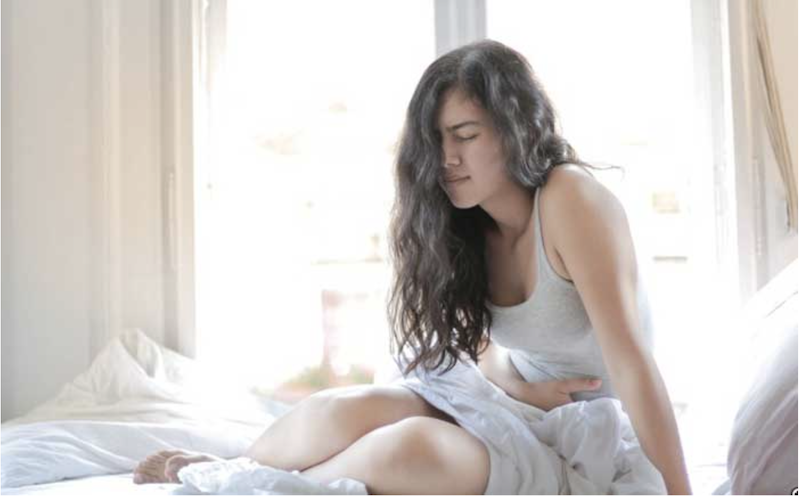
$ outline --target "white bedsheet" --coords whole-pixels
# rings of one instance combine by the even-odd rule
[[[250,489],[252,493],[341,493],[344,489],[351,493],[366,493],[362,483],[344,478],[325,487],[297,474],[266,467],[242,467],[239,457],[277,416],[286,411],[290,406],[252,395],[232,381],[221,381],[216,374],[212,376],[193,361],[158,345],[139,330],[129,330],[110,342],[85,372],[63,387],[57,396],[23,416],[0,425],[0,488],[3,493],[60,493],[66,490],[82,494],[100,493],[104,495],[126,493],[199,493],[193,483],[136,485],[132,481],[132,470],[146,456],[159,450],[180,449],[210,453],[231,460],[213,464],[216,471],[207,464],[192,465],[184,469],[185,479],[212,489],[211,480],[216,477],[219,492],[234,483],[241,485],[248,479],[255,484]]]
[[[193,361],[158,345],[138,330],[131,330],[110,342],[87,371],[66,385],[56,397],[24,416],[0,426],[2,445],[0,484],[3,494],[62,493],[117,495],[224,493],[307,494],[366,494],[366,487],[360,482],[345,478],[324,487],[298,474],[258,465],[239,457],[273,420],[290,406],[260,398],[208,374]],[[603,399],[593,404],[573,403],[539,417],[533,407],[524,409],[507,396],[501,396],[503,405],[517,411],[511,424],[499,423],[494,427],[474,425],[481,418],[469,415],[460,419],[471,432],[505,442],[502,451],[529,450],[528,459],[538,466],[526,469],[523,478],[530,478],[544,493],[612,491],[622,493],[662,493],[664,484],[643,457],[617,401]],[[131,472],[141,459],[155,451],[175,448],[212,453],[229,461],[189,465],[178,473],[184,484],[133,485]],[[442,403],[454,402],[476,407],[475,389],[486,389],[486,383],[474,384],[475,376],[462,374],[461,381],[433,381],[427,391]],[[497,431],[517,423],[539,420],[535,432],[541,443],[537,443],[530,432],[520,435]],[[501,392],[493,390],[485,393],[485,403]],[[599,432],[605,436],[589,436]]]
[[[131,473],[110,475],[85,477],[49,483],[2,489],[2,495],[68,495],[91,496],[95,495],[104,497],[115,496],[147,496],[176,494],[183,485],[177,484],[159,484],[139,485],[133,484]]]

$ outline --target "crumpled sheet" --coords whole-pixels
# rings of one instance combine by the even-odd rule
[[[361,482],[348,478],[341,478],[326,484],[319,483],[308,477],[302,476],[299,471],[287,471],[261,465],[245,456],[232,460],[191,464],[183,468],[177,474],[184,486],[175,492],[192,494],[203,493],[207,494],[244,495],[256,494],[279,495],[295,494],[308,495],[327,494],[332,495],[349,494],[364,495],[368,493],[365,485]]]
[[[291,407],[285,404],[253,395],[235,381],[222,381],[218,372],[202,368],[197,362],[159,345],[139,330],[133,329],[124,332],[110,341],[87,370],[65,385],[56,396],[24,415],[2,424],[0,432],[0,488],[3,494],[54,493],[115,495],[121,493],[150,495],[161,494],[231,493],[242,494],[367,494],[365,486],[356,480],[341,479],[324,486],[296,473],[261,466],[240,457],[271,423]],[[201,463],[188,466],[181,471],[187,483],[134,485],[130,472],[146,456],[158,451],[175,449],[208,453],[228,459],[219,463]],[[121,492],[125,480],[109,479],[109,475],[127,475],[130,489]]]
[[[517,401],[486,379],[476,365],[462,358],[451,371],[443,374],[444,365],[438,370],[426,372],[421,367],[410,373],[408,377],[396,379],[392,384],[406,387],[420,395],[434,406],[450,415],[464,428],[483,442],[489,450],[491,469],[486,494],[667,494],[666,486],[660,473],[645,455],[619,399],[608,397],[570,403],[548,411]]]

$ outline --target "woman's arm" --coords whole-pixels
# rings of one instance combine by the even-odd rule
[[[601,387],[602,383],[601,379],[583,378],[577,378],[539,382],[528,382],[518,371],[511,361],[507,350],[490,341],[487,349],[479,358],[478,366],[488,380],[503,390],[513,399],[536,407],[545,411],[573,402],[571,394],[576,392],[596,390]]]
[[[612,380],[619,395],[625,405],[637,436],[646,455],[659,470],[666,484],[668,493],[674,495],[688,495],[692,493],[688,475],[685,467],[679,432],[670,399],[661,376],[655,363],[647,354],[644,361],[638,365],[631,362],[620,366],[628,369],[621,369],[616,375],[612,374]]]
[[[483,343],[488,342],[488,348],[478,358],[478,366],[486,378],[503,390],[512,397],[516,398],[517,392],[520,386],[525,380],[512,363],[506,350],[499,347],[490,340],[484,337]]]
[[[576,171],[556,170],[548,180],[550,204],[558,229],[553,231],[554,243],[580,295],[595,332],[612,383],[628,413],[644,453],[660,472],[670,494],[690,494],[691,490],[683,455],[679,433],[670,400],[657,366],[638,335],[640,324],[637,301],[638,272],[634,248],[624,209],[614,195],[596,181]]]

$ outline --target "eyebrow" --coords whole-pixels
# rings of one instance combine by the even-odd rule
[[[446,128],[448,131],[453,132],[463,127],[470,125],[476,125],[480,126],[482,124],[476,121],[465,121],[452,126]]]

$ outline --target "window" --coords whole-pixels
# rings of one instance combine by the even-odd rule
[[[433,2],[308,1],[268,2],[228,0],[225,15],[224,67],[211,97],[215,102],[210,138],[216,150],[215,158],[199,176],[197,229],[197,300],[198,358],[240,375],[277,399],[292,402],[315,390],[343,384],[371,382],[375,369],[389,358],[385,304],[390,274],[386,239],[393,196],[393,157],[408,102],[420,75],[435,56]]]
[[[721,88],[725,75],[721,68],[720,39],[715,38],[720,16],[712,2],[664,0],[641,2],[616,0],[597,2],[575,0],[540,2],[486,0],[487,36],[512,46],[526,56],[555,106],[564,134],[584,161],[597,165],[612,164],[625,168],[624,176],[615,170],[596,173],[597,178],[613,191],[625,206],[654,316],[654,355],[667,387],[682,434],[691,434],[682,440],[692,458],[702,461],[723,461],[728,433],[726,419],[689,427],[691,405],[707,406],[708,388],[727,388],[697,376],[706,372],[731,370],[724,346],[730,338],[731,329],[721,324],[736,306],[738,275],[729,255],[737,250],[728,227],[736,225],[735,211],[723,207],[735,198],[734,183],[727,183],[727,146],[719,138],[725,135],[721,104],[725,98]]]
[[[709,232],[701,238],[692,236],[699,219],[709,215],[708,205],[693,198],[694,173],[702,168],[708,170],[712,165],[700,163],[698,132],[692,119],[695,99],[693,66],[692,15],[689,1],[666,0],[646,2],[616,1],[593,2],[579,1],[539,2],[487,0],[487,36],[512,46],[525,55],[555,106],[564,134],[584,161],[601,166],[607,163],[624,167],[624,175],[616,170],[600,172],[595,175],[620,198],[626,208],[638,256],[640,270],[644,273],[656,324],[654,354],[669,385],[671,398],[679,410],[685,407],[692,393],[695,370],[685,367],[685,362],[674,360],[690,353],[687,344],[696,343],[697,333],[703,329],[703,308],[715,294],[699,276],[698,265],[705,263],[695,243],[708,242]]]
[[[216,157],[199,176],[197,234],[197,314],[198,356],[243,373],[270,390],[288,382],[295,385],[277,392],[301,397],[313,389],[350,382],[367,382],[388,351],[385,301],[390,275],[386,250],[388,215],[393,195],[391,163],[406,106],[420,74],[435,57],[434,2],[295,2],[280,4],[226,0],[224,68],[212,96],[216,103],[211,136]],[[453,8],[475,9],[476,3],[445,3],[439,20],[457,40],[485,35],[516,48],[527,57],[556,108],[562,132],[584,160],[597,165],[612,164],[625,168],[596,174],[625,204],[655,315],[655,354],[679,412],[696,393],[686,359],[703,362],[697,336],[711,344],[720,338],[712,320],[728,303],[705,267],[716,264],[718,213],[710,172],[708,133],[701,125],[693,62],[698,51],[692,30],[692,6],[689,1],[565,1],[539,2],[486,0],[486,9],[463,16]]]

